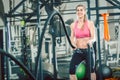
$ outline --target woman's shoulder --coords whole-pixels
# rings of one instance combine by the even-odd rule
[[[88,26],[89,28],[94,27],[94,22],[91,20],[86,21],[88,22]]]
[[[71,26],[72,29],[75,25],[76,23],[76,22],[75,20],[74,22],[72,22],[70,26]]]
[[[89,23],[93,23],[93,21],[91,20],[85,20]]]
[[[88,20],[86,21],[90,24],[91,24],[95,23],[91,20]]]

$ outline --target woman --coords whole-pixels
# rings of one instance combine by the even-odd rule
[[[88,52],[88,43],[91,47],[92,45],[92,44],[95,40],[95,27],[93,22],[89,20],[86,19],[86,9],[84,5],[77,5],[76,9],[77,19],[77,20],[72,23],[70,27],[71,27],[71,41],[73,46],[75,46],[75,49],[72,50],[76,51],[74,50],[79,49],[81,54],[77,54],[76,52],[74,53],[73,54],[70,64],[70,80],[77,80],[75,73],[76,67],[81,61],[85,60],[87,65],[88,63],[87,64],[88,60],[87,58]],[[92,79],[90,80],[96,80],[96,75],[92,69],[91,76]],[[88,80],[88,79],[87,75],[84,79],[84,80]],[[93,61],[93,56],[92,59]]]

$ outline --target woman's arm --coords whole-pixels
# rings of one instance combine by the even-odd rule
[[[74,35],[74,24],[73,22],[70,26],[71,30],[71,34],[70,38],[71,42],[74,47],[78,47],[76,45],[76,39]]]
[[[95,31],[95,27],[93,21],[89,21],[89,25],[91,25],[89,27],[91,36],[89,42],[87,43],[92,43],[96,41]]]

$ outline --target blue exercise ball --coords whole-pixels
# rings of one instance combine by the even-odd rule
[[[97,71],[97,76],[99,77],[101,75],[102,74],[103,79],[110,78],[112,75],[112,69],[108,66],[104,64],[103,64],[100,66],[99,67]],[[101,70],[101,74],[100,75],[100,67],[102,71]]]

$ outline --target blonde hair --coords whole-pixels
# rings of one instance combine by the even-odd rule
[[[85,11],[86,9],[86,7],[84,5],[80,4],[76,6],[76,11],[78,7],[83,7]]]
[[[86,12],[86,7],[84,5],[80,4],[76,6],[76,11],[78,7],[83,7]],[[86,15],[84,15],[84,23],[86,20]]]

